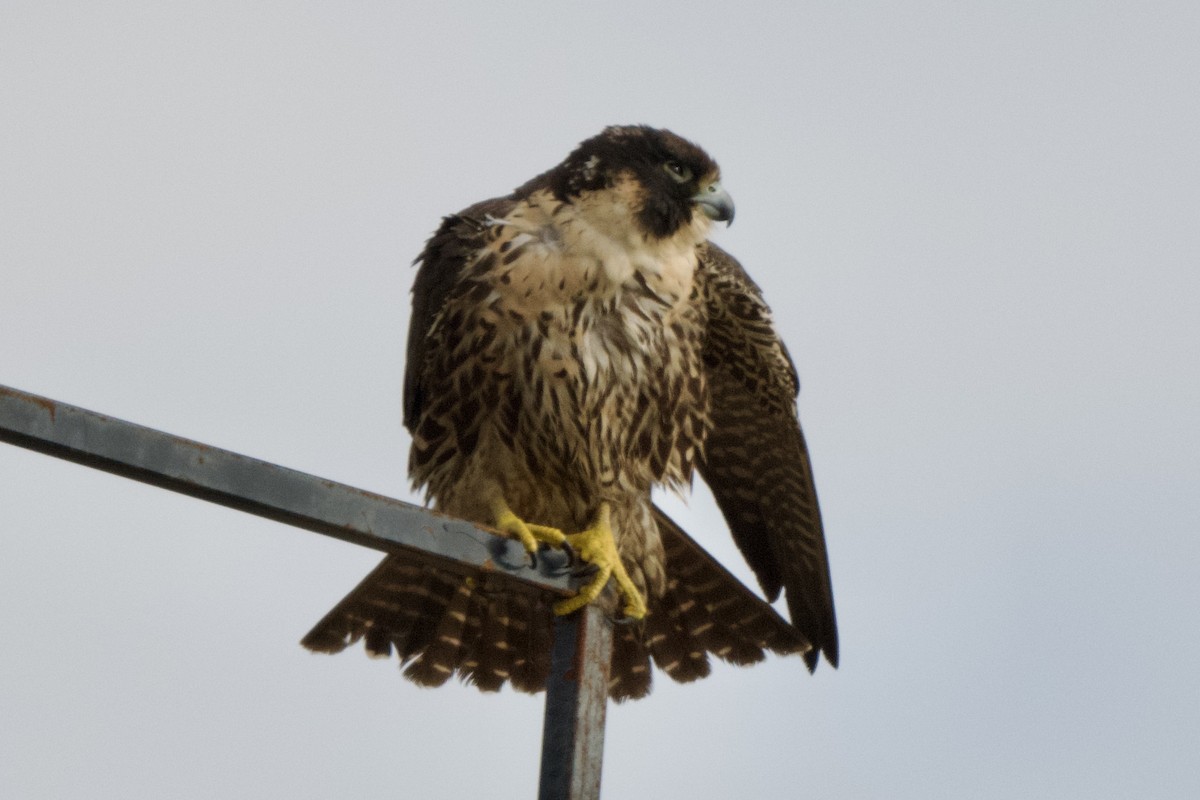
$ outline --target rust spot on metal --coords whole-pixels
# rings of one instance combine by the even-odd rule
[[[47,412],[52,423],[56,421],[57,407],[57,403],[51,399],[30,395],[24,395],[22,399],[28,399]]]

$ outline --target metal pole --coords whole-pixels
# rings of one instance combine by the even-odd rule
[[[469,573],[486,571],[531,584],[559,596],[572,595],[575,581],[554,554],[546,553],[532,569],[520,544],[494,535],[470,523],[431,512],[417,506],[0,385],[0,441],[351,542]],[[574,615],[555,620],[551,666],[545,709],[539,799],[544,800],[598,800],[613,636],[612,621],[593,604]]]
[[[589,605],[576,614],[555,621],[550,677],[548,681],[544,720],[539,800],[598,800],[599,796],[613,636],[613,624],[601,609],[594,605]]]

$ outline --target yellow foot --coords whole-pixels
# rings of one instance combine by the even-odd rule
[[[544,542],[555,548],[561,548],[567,536],[556,528],[528,523],[517,516],[502,497],[498,496],[490,503],[496,529],[504,536],[518,540],[532,557],[537,551],[539,542]]]
[[[579,609],[598,598],[611,576],[617,580],[618,588],[626,602],[624,612],[627,617],[637,620],[644,618],[647,612],[645,601],[629,577],[619,557],[611,527],[610,506],[602,502],[595,522],[591,527],[580,533],[566,535],[565,540],[579,555],[582,560],[597,567],[598,571],[593,580],[581,589],[575,597],[557,603],[552,610],[559,615],[566,615]]]

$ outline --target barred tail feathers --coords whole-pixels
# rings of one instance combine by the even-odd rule
[[[551,612],[547,601],[534,590],[526,592],[510,583],[500,585],[488,578],[468,578],[455,572],[409,563],[389,555],[305,636],[300,644],[315,652],[338,653],[362,639],[369,655],[387,658],[394,652],[400,660],[405,677],[422,686],[440,686],[454,674],[485,691],[497,691],[509,680],[518,691],[535,692],[544,688],[549,672]]]
[[[336,653],[361,640],[372,657],[398,656],[407,678],[423,686],[440,686],[454,675],[484,691],[497,691],[508,681],[519,691],[533,693],[544,690],[549,672],[553,616],[550,599],[536,590],[486,576],[471,579],[457,573],[403,561],[390,555],[312,629],[301,643],[315,652]],[[652,687],[651,662],[677,682],[690,682],[710,675],[710,654],[731,664],[746,665],[762,661],[767,651],[783,654],[805,654],[811,645],[767,603],[748,590],[656,507],[653,512],[664,545],[668,583],[663,595],[648,597],[649,612],[644,621],[616,626],[609,691],[615,701],[644,698]],[[611,586],[600,601],[617,606],[615,592]]]
[[[649,694],[652,681],[650,661],[676,681],[686,683],[706,677],[711,673],[709,654],[734,665],[749,665],[763,660],[767,651],[782,655],[805,654],[811,647],[801,634],[764,601],[744,586],[656,506],[653,513],[663,542],[666,558],[667,588],[661,596],[648,598],[649,612],[642,624],[617,626],[610,683],[610,695],[614,700],[637,699]]]

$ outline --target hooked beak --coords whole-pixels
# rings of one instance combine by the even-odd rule
[[[718,180],[704,187],[695,195],[691,199],[707,217],[715,221],[721,221],[731,224],[734,218],[735,208],[732,197],[724,189]]]

